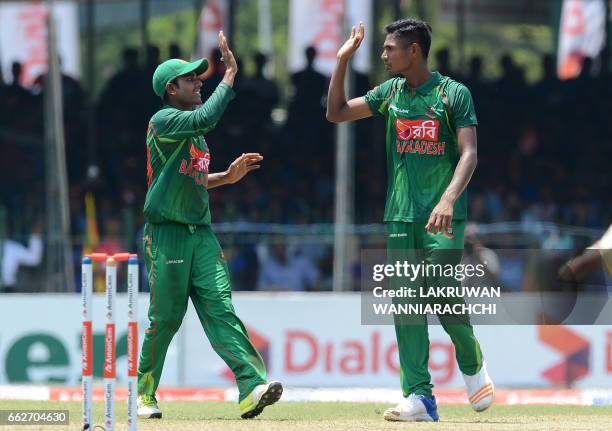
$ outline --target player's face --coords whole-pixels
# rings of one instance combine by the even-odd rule
[[[184,106],[193,106],[201,104],[201,99],[200,90],[202,86],[202,82],[197,77],[193,71],[191,74],[183,76],[177,78],[177,84],[172,86],[173,87],[169,92],[175,99],[178,103]]]
[[[388,34],[385,40],[381,57],[385,65],[385,68],[393,75],[408,73],[416,63],[416,59],[418,54],[418,45],[415,43],[406,46],[392,34]]]

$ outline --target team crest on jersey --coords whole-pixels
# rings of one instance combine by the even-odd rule
[[[442,112],[438,112],[433,106],[429,106],[424,114],[428,117],[432,119],[437,119],[439,115],[441,115],[444,113]]]
[[[179,171],[181,174],[189,176],[199,185],[205,185],[209,170],[210,160],[210,154],[203,150],[200,150],[192,143],[189,150],[190,161],[183,159],[180,166]]]
[[[191,161],[191,166],[196,170],[202,172],[208,173],[209,171],[210,158],[210,154],[202,150],[197,149],[192,143],[189,150]]]
[[[426,140],[436,142],[438,141],[439,133],[439,121],[434,119],[428,120],[416,120],[396,119],[396,131],[397,135],[400,140]]]

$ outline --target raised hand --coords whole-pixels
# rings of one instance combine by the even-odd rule
[[[223,61],[226,67],[226,72],[237,74],[238,68],[236,61],[232,52],[229,48],[226,38],[222,30],[219,33],[219,47],[221,51],[222,56],[221,60]]]
[[[361,21],[357,29],[353,26],[351,31],[351,35],[347,41],[342,45],[337,54],[337,60],[347,60],[351,58],[361,44],[364,38],[365,32],[365,26]]]
[[[227,171],[227,182],[231,184],[238,182],[241,179],[249,172],[260,168],[260,165],[257,163],[264,159],[259,153],[244,153],[234,160],[230,165]]]

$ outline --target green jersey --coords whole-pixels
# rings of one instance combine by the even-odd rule
[[[207,101],[194,111],[183,111],[165,104],[150,120],[147,135],[147,166],[148,188],[144,208],[144,215],[147,222],[158,223],[169,221],[195,225],[211,225],[211,219],[207,183],[210,161],[210,154],[203,135],[215,127],[225,109],[236,93],[230,87],[222,82]]]
[[[373,114],[386,116],[386,139],[388,186],[384,218],[385,222],[404,222],[427,221],[433,209],[439,201],[452,179],[459,157],[456,129],[478,124],[471,95],[466,86],[436,72],[432,72],[432,78],[416,89],[411,89],[403,77],[390,79],[366,93],[365,99]],[[464,191],[454,203],[453,220],[465,220],[467,215],[466,192]]]

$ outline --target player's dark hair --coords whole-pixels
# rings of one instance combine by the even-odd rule
[[[427,22],[414,19],[401,19],[387,25],[384,29],[387,34],[391,34],[400,41],[404,47],[408,47],[411,43],[417,43],[421,49],[424,59],[428,58],[431,45],[431,38],[432,28]]]

